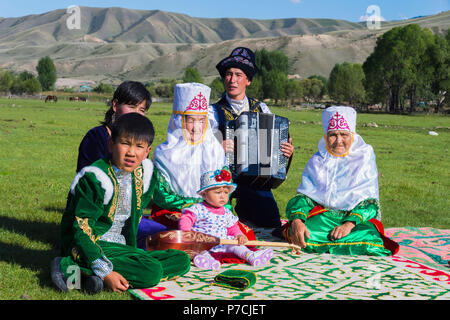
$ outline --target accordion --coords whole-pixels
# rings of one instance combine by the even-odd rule
[[[289,121],[287,118],[275,115],[256,112],[243,112],[237,119],[226,121],[224,131],[225,140],[234,140],[234,152],[226,152],[226,160],[233,176],[233,180],[237,183],[242,183],[260,189],[268,190],[276,188],[286,179],[287,169],[287,159],[281,151],[281,144],[288,141],[289,131]]]

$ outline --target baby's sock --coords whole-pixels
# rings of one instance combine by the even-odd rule
[[[216,270],[220,269],[220,262],[212,257],[208,251],[202,251],[202,252],[194,257],[193,261],[195,266],[204,269]]]
[[[255,251],[250,251],[246,246],[243,245],[239,246],[232,246],[229,251],[233,252],[235,255],[244,260],[253,266],[262,266],[266,264],[270,261],[273,256],[273,250],[271,248]]]
[[[253,266],[262,266],[268,264],[273,256],[273,250],[269,248],[265,249],[251,252],[246,260],[248,262]]]

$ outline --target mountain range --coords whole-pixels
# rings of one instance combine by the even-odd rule
[[[64,8],[46,13],[15,18],[0,18],[0,68],[8,68],[16,71],[27,70],[35,73],[37,62],[42,56],[49,56],[54,60],[59,77],[116,83],[128,79],[147,81],[163,78],[181,78],[186,67],[196,67],[207,81],[218,76],[215,66],[223,57],[228,56],[235,46],[246,46],[252,49],[282,50],[289,58],[291,73],[303,78],[313,74],[328,76],[334,64],[346,61],[363,63],[374,47],[378,36],[394,27],[415,23],[430,29],[435,33],[444,33],[450,26],[450,10],[436,15],[399,21],[383,22],[379,29],[369,29],[364,21],[358,23],[334,19],[309,19],[301,18],[264,20],[237,18],[221,18],[215,19],[191,17],[187,15],[156,10],[136,10],[113,7],[107,8],[80,7],[80,29],[69,29],[66,23],[71,16]]]

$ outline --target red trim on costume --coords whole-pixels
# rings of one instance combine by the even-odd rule
[[[323,208],[323,207],[319,205],[315,207],[309,212],[307,219],[308,219],[314,216],[324,212],[327,212],[328,210]]]
[[[170,230],[174,230],[178,229],[178,222],[181,216],[181,211],[173,211],[164,209],[154,204],[152,204],[151,211],[151,216],[152,220],[161,224],[165,226]]]
[[[238,225],[243,234],[246,236],[249,241],[256,240],[257,240],[255,235],[252,229],[246,225],[239,221],[238,220]]]
[[[391,251],[392,255],[393,255],[397,254],[400,248],[400,245],[396,242],[389,238],[385,236],[383,224],[378,220],[373,218],[369,220],[376,228],[380,235],[383,241],[383,244],[385,248]]]

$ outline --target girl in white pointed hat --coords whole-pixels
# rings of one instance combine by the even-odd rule
[[[155,186],[151,216],[153,220],[165,225],[169,229],[177,229],[182,208],[203,201],[202,197],[197,192],[200,188],[200,182],[202,173],[223,167],[226,162],[224,149],[213,134],[208,120],[210,89],[207,85],[196,83],[185,83],[175,85],[174,92],[173,110],[167,132],[167,140],[156,148],[153,155],[155,166],[152,182]],[[253,232],[248,227],[241,225],[250,240],[255,239]],[[231,205],[227,203],[226,207],[232,211]]]
[[[308,162],[303,172],[301,183],[297,190],[297,195],[287,203],[286,213],[289,223],[285,225],[284,232],[285,237],[290,241],[301,246],[307,252],[353,255],[373,255],[380,256],[393,254],[398,248],[397,244],[384,236],[379,203],[378,173],[373,148],[364,141],[355,131],[356,123],[356,111],[351,107],[335,106],[323,110],[322,119],[324,134],[318,145],[318,152],[314,154]]]
[[[238,217],[233,214],[228,208],[224,207],[229,202],[229,195],[235,190],[236,186],[231,179],[231,173],[228,167],[226,166],[219,169],[207,172],[202,175],[200,188],[197,192],[204,200],[200,203],[195,204],[182,210],[182,215],[179,221],[179,229],[185,231],[193,230],[224,239],[237,239],[240,245],[217,245],[208,251],[204,251],[194,257],[193,261],[195,266],[205,269],[211,269],[216,270],[220,268],[220,262],[213,257],[210,253],[221,252],[231,253],[242,259],[253,266],[262,266],[268,263],[273,256],[273,252],[271,248],[256,251],[252,251],[244,245],[248,240],[239,227]]]

